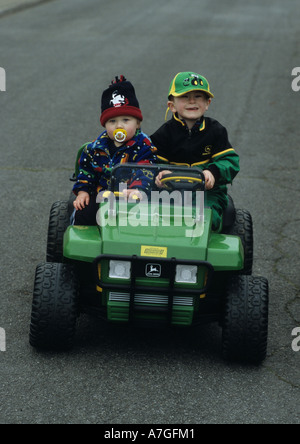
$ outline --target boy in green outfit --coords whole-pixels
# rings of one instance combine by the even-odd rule
[[[168,107],[174,116],[151,136],[151,140],[158,150],[157,155],[159,161],[178,165],[187,165],[203,169],[206,185],[206,205],[211,207],[213,216],[212,220],[213,230],[219,230],[221,225],[223,211],[228,206],[227,184],[231,183],[239,170],[239,157],[229,142],[226,128],[214,119],[204,116],[214,96],[211,92],[208,81],[201,75],[191,72],[183,72],[176,75],[171,84],[168,99]],[[160,189],[162,186],[160,179],[170,171],[163,171],[156,177],[156,184]]]

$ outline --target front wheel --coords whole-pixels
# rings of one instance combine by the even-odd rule
[[[36,271],[33,298],[30,331],[30,344],[37,348],[58,350],[63,349],[71,349],[75,333],[78,314],[79,296],[79,282],[74,267],[65,264],[49,263],[38,265]]]
[[[226,296],[223,320],[223,355],[226,360],[239,361],[247,363],[260,364],[266,357],[267,352],[268,330],[268,306],[269,302],[268,289],[268,282],[265,278],[243,275],[232,276],[232,278],[229,283]]]

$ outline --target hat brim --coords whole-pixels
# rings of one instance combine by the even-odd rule
[[[206,90],[207,89],[200,88],[194,87],[196,88],[186,89],[181,92],[172,92],[170,95],[170,96],[179,97],[184,95],[190,92],[197,91],[201,91],[208,95],[210,98],[214,98],[214,96],[211,92]]]
[[[134,117],[139,120],[143,122],[143,116],[141,111],[138,107],[126,106],[116,107],[112,107],[107,109],[101,114],[100,121],[102,126],[105,127],[106,122],[111,119],[115,117],[122,116],[129,116]]]

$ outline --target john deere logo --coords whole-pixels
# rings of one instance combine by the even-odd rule
[[[146,267],[146,276],[149,277],[160,277],[161,275],[161,265],[159,264],[147,264]]]

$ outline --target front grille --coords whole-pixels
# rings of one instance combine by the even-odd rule
[[[134,301],[135,305],[139,305],[150,304],[166,307],[168,306],[168,296],[166,295],[137,294],[134,295]],[[123,302],[130,303],[130,293],[113,292],[109,292],[109,300],[116,302]],[[173,306],[193,306],[193,297],[188,297],[174,296],[173,301]]]

